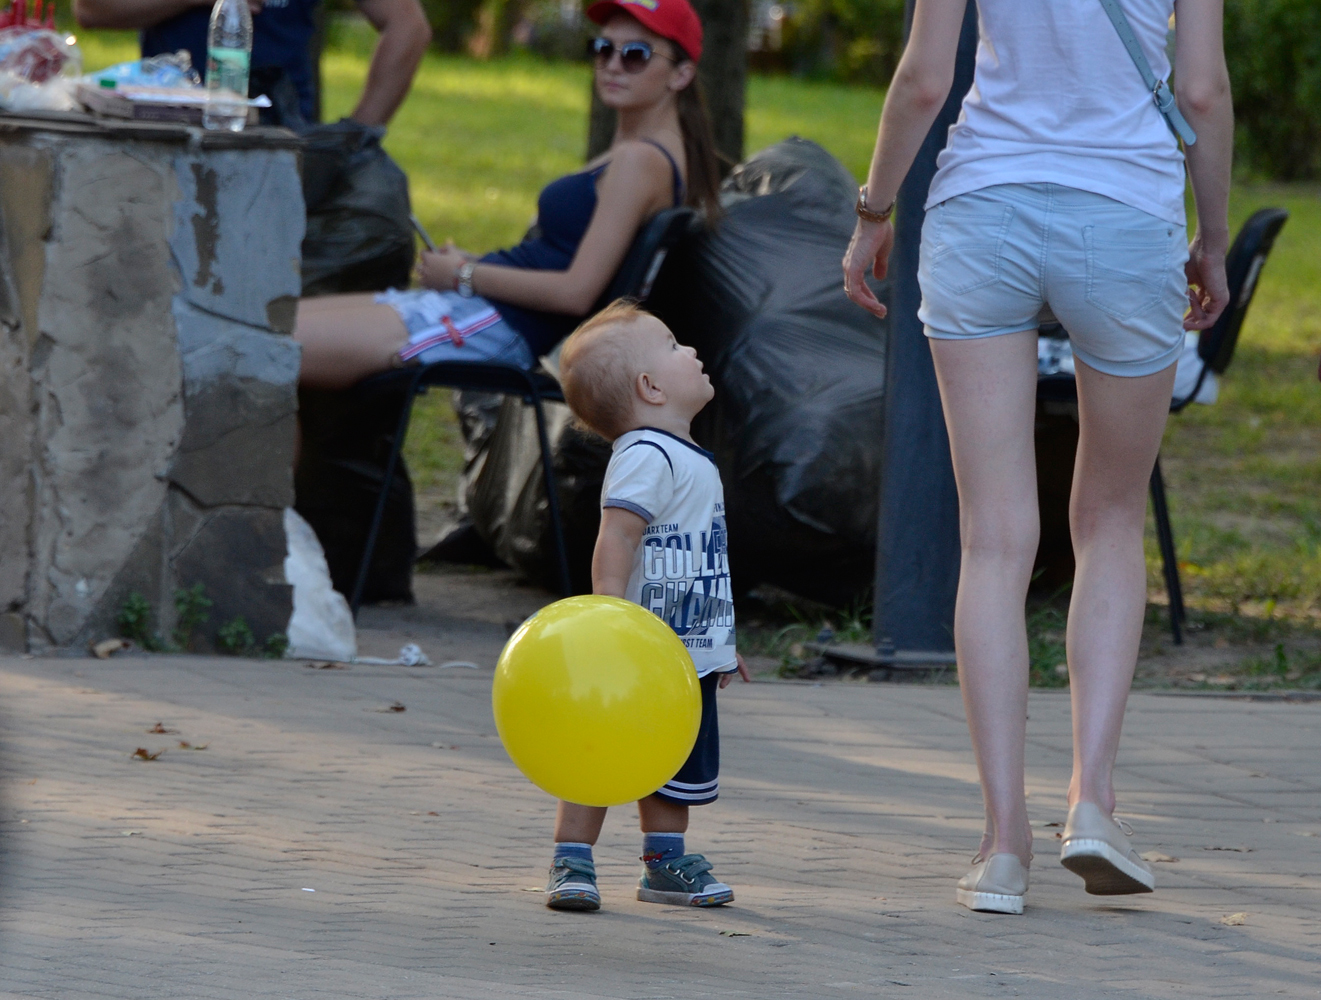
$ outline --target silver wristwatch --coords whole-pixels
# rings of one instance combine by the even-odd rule
[[[475,262],[468,260],[458,267],[456,281],[456,290],[461,297],[470,298],[474,296],[473,278],[475,267]]]

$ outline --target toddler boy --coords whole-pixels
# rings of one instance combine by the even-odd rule
[[[592,564],[593,593],[627,598],[656,613],[676,631],[690,652],[702,687],[702,719],[696,743],[686,764],[659,791],[638,802],[643,840],[643,869],[636,898],[646,902],[715,907],[733,901],[733,890],[711,874],[712,865],[701,855],[684,851],[689,807],[714,802],[718,793],[719,751],[715,691],[727,685],[736,670],[746,682],[749,674],[735,650],[734,616],[728,566],[723,487],[712,455],[691,441],[690,422],[715,393],[693,349],[679,345],[666,325],[623,299],[582,324],[566,342],[560,360],[564,395],[576,417],[614,444],[602,491],[602,520]],[[546,896],[548,907],[565,910],[597,910],[600,904],[592,855],[607,809],[559,802],[555,828],[555,849]]]

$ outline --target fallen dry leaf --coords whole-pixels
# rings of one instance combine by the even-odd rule
[[[186,741],[179,741],[179,749],[200,751],[208,748],[209,744],[193,745]]]
[[[122,638],[104,639],[91,645],[90,650],[97,659],[108,659],[113,653],[130,649],[132,648],[132,642]]]
[[[154,726],[144,731],[150,734],[175,734],[179,732],[179,730],[165,727],[163,723],[158,721]]]
[[[429,816],[439,816],[440,814],[436,811],[430,811],[426,814]]]
[[[1155,850],[1152,850],[1141,853],[1141,859],[1150,863],[1177,863],[1181,859]]]
[[[160,757],[164,750],[160,750],[153,753],[145,748],[138,747],[130,757],[148,761],[153,761]]]
[[[1245,924],[1248,914],[1244,912],[1231,913],[1220,918],[1220,923],[1227,926],[1239,926]]]

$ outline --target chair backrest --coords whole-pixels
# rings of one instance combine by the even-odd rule
[[[592,311],[596,312],[618,298],[629,297],[642,302],[648,297],[666,256],[698,223],[697,213],[690,207],[680,206],[657,213],[643,225],[616,273]]]
[[[1227,255],[1226,267],[1230,298],[1229,304],[1217,322],[1199,335],[1198,354],[1209,369],[1217,374],[1223,374],[1231,361],[1242,325],[1255,291],[1261,270],[1278,234],[1289,217],[1288,211],[1276,208],[1265,208],[1254,213],[1241,229]]]

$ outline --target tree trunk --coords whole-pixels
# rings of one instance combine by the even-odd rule
[[[722,159],[722,173],[742,159],[744,150],[744,105],[747,59],[748,13],[746,0],[692,0],[704,28],[703,56],[699,66],[699,77],[705,91],[716,147]],[[588,160],[607,149],[614,136],[615,113],[602,105],[593,88],[589,127]]]
[[[484,41],[480,46],[483,57],[494,57],[506,54],[509,50],[509,45],[514,28],[521,16],[524,3],[519,0],[484,0],[479,13],[480,31]]]

